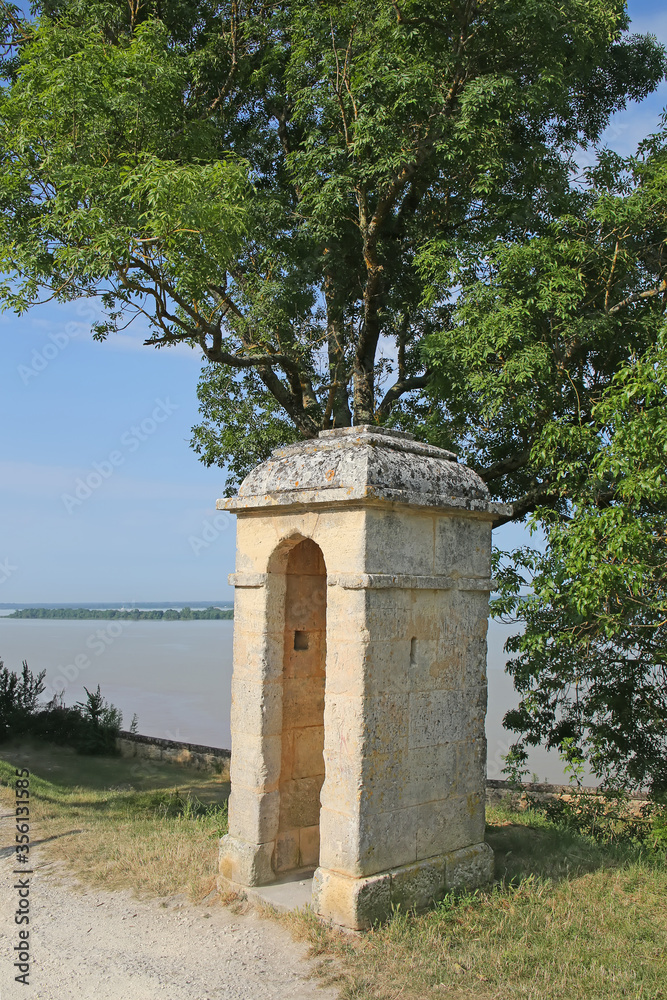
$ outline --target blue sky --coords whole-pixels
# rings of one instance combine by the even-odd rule
[[[197,422],[196,386],[201,359],[186,347],[159,351],[141,346],[145,331],[138,326],[100,346],[90,337],[90,302],[65,306],[45,305],[19,318],[7,312],[0,317],[0,349],[3,362],[0,381],[0,602],[29,602],[227,600],[233,596],[226,580],[234,561],[234,520],[215,513],[215,499],[222,495],[223,473],[218,469],[205,469],[189,447],[190,428]],[[605,139],[618,152],[632,152],[640,138],[657,128],[660,112],[667,103],[667,84],[658,93],[616,117]],[[635,31],[651,31],[667,44],[667,11],[662,3],[635,2],[629,5]],[[522,533],[514,526],[497,532],[499,544],[511,545]]]

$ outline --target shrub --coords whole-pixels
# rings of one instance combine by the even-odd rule
[[[7,669],[0,659],[0,738],[6,738],[12,735],[18,735],[24,732],[36,710],[38,699],[44,688],[45,671],[42,671],[35,677],[29,669],[27,662],[23,661],[21,675]]]
[[[5,739],[25,735],[30,735],[59,744],[72,747],[82,754],[116,754],[116,739],[120,732],[122,724],[122,713],[101,695],[100,686],[93,693],[86,688],[86,700],[69,707],[64,704],[61,695],[57,695],[43,707],[38,704],[39,695],[44,691],[44,670],[35,677],[24,660],[20,676],[8,670],[0,660],[0,738]]]

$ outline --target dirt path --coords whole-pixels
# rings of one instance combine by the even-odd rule
[[[217,902],[195,906],[180,898],[139,901],[129,892],[111,892],[77,886],[61,866],[48,863],[38,848],[30,855],[34,872],[30,881],[30,948],[32,955],[29,987],[14,981],[12,949],[19,942],[14,917],[18,896],[14,883],[14,854],[6,848],[1,851],[0,924],[0,1000],[210,1000],[334,1000],[336,993],[307,978],[313,967],[305,958],[306,948],[297,944],[282,927],[253,913],[237,916]],[[7,845],[10,827],[5,816],[0,824]]]

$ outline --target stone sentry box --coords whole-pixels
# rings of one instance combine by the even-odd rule
[[[420,908],[452,889],[482,885],[492,877],[492,852],[484,842],[486,649],[492,523],[498,511],[481,479],[446,451],[420,443],[408,434],[367,426],[321,432],[317,439],[279,448],[244,480],[237,497],[217,503],[238,515],[235,593],[231,784],[229,830],[220,847],[220,883],[233,887],[266,885],[303,869],[314,869],[311,906],[321,916],[348,928],[362,929],[391,914],[392,906]]]

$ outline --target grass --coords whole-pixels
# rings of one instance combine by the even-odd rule
[[[604,846],[555,826],[537,812],[492,808],[487,813],[487,839],[495,851],[497,884],[493,891],[445,900],[423,915],[397,912],[391,921],[358,938],[336,931],[306,913],[282,917],[296,935],[311,942],[324,981],[335,983],[344,1000],[511,1000],[667,1000],[667,860],[663,853],[633,845]],[[199,900],[215,885],[217,839],[227,825],[224,804],[228,787],[218,777],[156,762],[80,757],[63,750],[23,745],[0,749],[0,780],[6,785],[16,765],[31,767],[35,831],[48,838],[48,854],[66,860],[81,878],[109,887],[127,887],[157,896],[182,891]],[[3,801],[11,802],[9,789],[3,788]]]
[[[631,846],[610,848],[555,827],[538,814],[495,809],[487,811],[487,839],[495,851],[497,884],[492,892],[448,898],[423,915],[397,912],[389,923],[355,939],[323,927],[313,917],[289,916],[294,930],[309,941],[320,958],[322,976],[340,987],[342,1000],[422,1000],[426,997],[492,1000],[519,998],[530,1000],[615,1000],[619,998],[667,999],[667,865],[664,855]]]
[[[215,775],[159,761],[81,756],[66,748],[54,747],[37,742],[3,745],[0,749],[0,793],[3,806],[13,806],[13,794],[7,786],[13,780],[15,767],[28,767],[31,772],[31,840],[47,845],[49,858],[64,861],[85,881],[108,888],[133,888],[138,894],[163,895],[185,893],[194,900],[200,900],[215,888],[218,839],[226,830],[226,802],[230,785]]]

